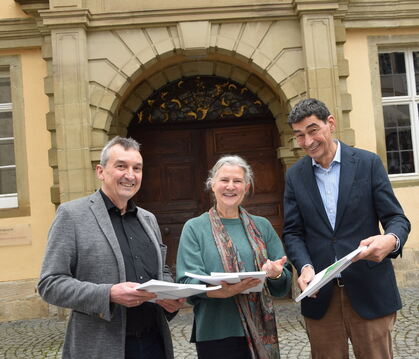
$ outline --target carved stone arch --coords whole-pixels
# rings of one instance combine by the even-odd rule
[[[137,80],[138,84],[122,101],[110,125],[109,136],[126,135],[127,127],[139,105],[144,101],[155,91],[169,82],[180,79],[185,76],[201,75],[218,76],[234,81],[246,87],[256,95],[269,109],[275,120],[281,142],[283,147],[277,149],[277,155],[287,167],[296,157],[290,141],[292,135],[286,120],[287,114],[291,105],[289,100],[282,91],[281,87],[275,85],[267,76],[254,71],[252,67],[233,57],[214,55],[205,60],[195,61],[188,61],[184,58],[175,57],[171,59],[179,62],[166,60],[167,66],[159,62],[155,64],[142,73]],[[295,95],[293,99],[302,97],[304,94]],[[290,162],[286,158],[291,158]]]
[[[251,72],[247,69],[239,66],[237,64],[218,61],[201,61],[197,62],[183,62],[163,68],[157,73],[152,74],[139,83],[122,104],[118,112],[118,119],[114,124],[114,128],[117,133],[122,133],[131,120],[133,116],[142,102],[147,100],[153,92],[169,83],[186,77],[195,76],[217,76],[235,82],[248,89],[253,93],[268,107],[274,118],[278,120],[278,124],[283,119],[283,115],[286,107],[286,103],[283,99],[283,95],[271,87],[256,74]]]
[[[105,143],[109,136],[117,133],[124,134],[132,111],[131,103],[143,97],[143,92],[148,93],[168,82],[186,75],[220,75],[238,82],[254,91],[270,109],[276,120],[283,143],[287,143],[290,136],[284,117],[293,103],[304,95],[306,91],[303,50],[297,21],[276,21],[242,22],[226,24],[219,24],[206,21],[199,21],[191,23],[179,23],[173,26],[93,32],[88,33],[87,43],[92,133],[91,138],[91,153],[93,162],[98,160],[100,147]],[[202,33],[207,35],[200,37],[190,37],[194,33]]]

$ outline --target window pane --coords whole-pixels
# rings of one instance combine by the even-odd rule
[[[16,180],[16,169],[14,168],[0,168],[0,194],[2,194],[17,193]]]
[[[416,94],[419,94],[419,52],[413,52],[413,56],[414,68],[415,76],[416,90]]]
[[[401,173],[400,164],[399,154],[396,152],[387,152],[387,157],[388,173],[391,174],[396,174]]]
[[[398,147],[397,129],[395,128],[391,128],[389,129],[385,129],[386,143],[386,150],[389,151],[397,151]]]
[[[407,95],[407,83],[405,63],[405,58],[404,53],[399,53],[396,52],[392,53],[387,53],[379,54],[379,63],[380,71],[381,87],[382,97],[396,96],[403,96]]]
[[[384,121],[385,128],[405,126],[410,126],[411,123],[409,105],[389,105],[383,107]]]
[[[14,145],[13,140],[7,140],[5,141],[0,141],[0,166],[16,165],[15,164]]]
[[[414,172],[413,145],[412,139],[411,122],[409,107],[408,105],[392,105],[383,107],[385,133],[388,170],[390,174]]]
[[[415,171],[413,157],[413,151],[405,151],[401,152],[401,165],[402,173],[410,173]]]
[[[9,137],[13,137],[13,127],[12,116],[12,112],[0,112],[0,138]]]
[[[412,150],[413,146],[412,144],[412,140],[410,128],[399,128],[398,130],[399,136],[399,140],[400,150]]]
[[[3,74],[5,73],[0,72],[0,103],[11,103],[11,90],[10,79]]]

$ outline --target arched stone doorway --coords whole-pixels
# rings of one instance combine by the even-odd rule
[[[140,206],[153,212],[157,217],[164,241],[168,246],[167,263],[172,266],[175,264],[177,248],[181,230],[185,221],[208,210],[211,205],[211,195],[204,190],[204,183],[209,170],[220,156],[226,154],[239,154],[248,160],[255,173],[255,193],[246,201],[245,206],[251,213],[267,217],[280,234],[282,227],[283,169],[276,152],[280,145],[278,133],[274,118],[266,105],[246,87],[228,79],[215,76],[193,76],[175,80],[156,91],[141,105],[128,127],[128,135],[142,143],[142,152],[145,164],[142,187],[135,199]]]

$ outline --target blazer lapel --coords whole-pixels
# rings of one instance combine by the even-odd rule
[[[350,147],[341,142],[341,164],[339,186],[339,192],[337,206],[337,210],[335,228],[335,232],[339,225],[342,220],[344,213],[346,207],[348,202],[355,175],[357,166],[357,160],[353,152]]]
[[[314,205],[320,216],[330,230],[333,231],[328,218],[318,187],[315,177],[311,159],[309,156],[306,156],[301,169],[301,177],[303,180],[306,192],[312,201]]]
[[[111,221],[104,202],[99,190],[90,196],[91,209],[97,221],[99,226],[109,243],[114,253],[117,260],[121,281],[126,281],[125,267],[122,253],[120,249],[119,243],[117,238]]]

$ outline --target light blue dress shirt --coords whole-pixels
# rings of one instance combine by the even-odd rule
[[[317,163],[312,158],[312,162],[314,169],[314,173],[323,203],[325,209],[330,223],[333,229],[335,227],[337,207],[337,203],[339,192],[339,185],[341,162],[341,146],[339,141],[335,141],[337,144],[337,150],[330,166],[326,169]]]

